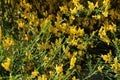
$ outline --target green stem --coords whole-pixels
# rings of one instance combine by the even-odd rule
[[[87,80],[99,71],[94,71],[94,72],[83,79],[83,80]]]

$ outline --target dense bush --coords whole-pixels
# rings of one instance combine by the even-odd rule
[[[83,80],[91,80],[95,79],[104,80],[120,79],[119,74],[120,76],[120,4],[120,0],[62,0],[0,0],[0,58],[0,79],[7,80],[5,79],[16,80],[22,79],[25,80],[74,80],[78,79]]]

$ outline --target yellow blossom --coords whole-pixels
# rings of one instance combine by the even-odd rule
[[[75,6],[77,9],[78,10],[83,10],[84,8],[84,6],[78,2],[80,1],[78,0],[73,0],[73,2]]]
[[[47,80],[47,76],[44,74],[43,73],[41,78],[41,76],[38,76],[38,80]]]
[[[94,15],[96,16],[91,16],[94,18],[98,20],[101,19],[101,15]]]
[[[48,15],[47,19],[50,20],[52,20],[54,16],[55,15],[50,14],[52,15]],[[38,24],[39,24],[39,23],[38,22]]]
[[[108,6],[108,5],[110,2],[110,0],[104,0],[103,3],[103,5]]]
[[[32,55],[31,53],[27,52],[25,54],[28,59],[29,61]]]
[[[79,2],[79,0],[73,0],[74,5],[77,5]]]
[[[84,33],[84,29],[82,29],[79,27],[76,34],[80,36],[83,36],[85,32]]]
[[[104,11],[101,13],[105,16],[103,17],[108,17],[108,11]]]
[[[100,38],[103,36],[106,36],[106,31],[104,27],[102,25],[99,31],[99,34],[97,34],[101,37]]]
[[[62,47],[63,51],[68,58],[70,59],[71,57],[71,55],[69,51],[70,49],[67,45],[66,49],[64,44]]]
[[[3,45],[6,49],[7,48],[11,46],[15,44],[14,43],[13,39],[12,39],[8,37],[3,41]]]
[[[59,25],[58,29],[64,33],[65,31],[66,33],[67,26],[66,22],[65,24],[64,22],[63,24]]]
[[[63,72],[63,64],[59,65],[61,66],[56,66],[56,72],[59,73]]]
[[[114,59],[114,64],[111,64],[111,66],[115,73],[119,73],[117,72],[120,71],[120,62],[119,64],[118,60],[116,56]]]
[[[116,24],[112,23],[112,25],[110,25],[107,27],[107,31],[108,30],[113,33],[116,32]]]
[[[62,20],[62,16],[61,18],[60,13],[59,15],[58,13],[56,17],[57,21],[61,21]]]
[[[10,67],[11,59],[9,58],[7,58],[6,62],[2,63],[1,64],[1,65],[6,71],[10,71]]]
[[[89,1],[88,2],[88,7],[90,10],[94,10],[95,7],[99,8],[98,7],[98,0],[94,6],[94,3]]]
[[[102,73],[102,68],[103,70],[104,66],[98,66],[98,71]]]
[[[44,64],[43,62],[44,66],[45,68],[47,64],[50,60],[50,58],[46,56],[45,56],[43,60],[44,60]]]
[[[76,26],[70,26],[69,32],[71,35],[75,35],[77,33]]]
[[[75,19],[74,15],[71,15],[70,18],[70,24],[74,23],[73,22],[74,19],[75,21]]]
[[[60,11],[64,13],[65,15],[68,11],[68,9],[66,5],[65,6],[61,6],[60,9]]]
[[[25,36],[23,39],[27,41],[29,40],[29,37],[26,33]]]
[[[41,25],[40,23],[40,26],[42,30],[42,32],[45,32],[45,30],[44,30],[47,24],[49,24],[51,22],[47,19],[45,19],[42,23]]]
[[[110,41],[109,37],[106,35],[106,30],[107,32],[105,25],[104,27],[102,26],[99,31],[98,35],[100,36],[101,40],[105,42],[109,45]]]
[[[73,15],[77,13],[77,7],[74,7],[74,9],[70,9],[71,13],[72,15],[73,13]]]
[[[87,47],[87,43],[81,43],[83,44],[79,44],[78,43],[77,48],[81,50],[85,50]]]
[[[74,39],[71,41],[71,45],[76,46],[77,46],[78,42],[77,44],[78,41]]]
[[[91,33],[92,38],[94,35],[95,37],[95,35],[98,30],[94,31]]]
[[[75,57],[77,55],[77,51],[74,51],[72,57]]]
[[[114,38],[116,39],[111,41],[115,44],[115,45],[120,44],[120,39],[116,38]]]
[[[111,49],[107,55],[101,55],[101,56],[105,62],[106,64],[107,62],[110,63],[111,61],[111,56],[112,54]]]
[[[20,19],[16,21],[18,25],[18,29],[23,28],[24,28],[25,24],[23,21],[23,20]]]
[[[53,77],[54,76],[54,72],[53,71],[49,71],[50,77]]]
[[[88,1],[88,8],[91,10],[93,10],[95,7],[93,2]]]
[[[35,70],[36,71],[34,71],[31,73],[33,78],[36,78],[34,77],[38,76],[39,72]]]
[[[98,5],[98,0],[95,5],[96,8],[100,7]]]
[[[81,58],[82,57],[85,55],[85,52],[81,50],[81,52],[80,50],[78,54]]]
[[[74,20],[75,18],[72,14],[70,17],[71,20]]]
[[[103,3],[103,4],[105,8],[105,10],[101,13],[106,17],[108,17],[108,11],[110,4],[110,0],[104,0]]]
[[[111,19],[114,20],[116,18],[115,11],[114,9],[111,9],[110,12]]]
[[[76,80],[76,77],[74,76],[73,75],[72,80]]]
[[[85,7],[81,4],[77,4],[77,6],[76,4],[77,10],[83,10],[84,8]]]
[[[70,61],[70,69],[72,69],[75,65],[76,61],[76,57],[72,57]]]

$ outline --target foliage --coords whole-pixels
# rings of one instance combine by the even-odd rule
[[[88,0],[90,1],[84,0],[0,0],[0,58],[0,79],[4,79],[17,80],[21,79],[26,80],[77,80],[75,79],[82,80],[91,80],[96,79],[105,80],[120,79],[119,74],[120,76],[120,15],[120,11],[119,0]]]

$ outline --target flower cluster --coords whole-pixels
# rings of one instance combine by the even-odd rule
[[[47,79],[54,80],[73,80],[80,79],[85,80],[94,79],[95,75],[101,76],[106,79],[118,78],[120,73],[120,33],[120,11],[119,0],[93,0],[95,1],[89,0],[49,0],[1,0],[0,3],[0,61],[1,64],[0,69],[0,78],[7,79],[13,79],[18,80],[16,79],[31,80],[33,79],[38,80],[49,80]]]

